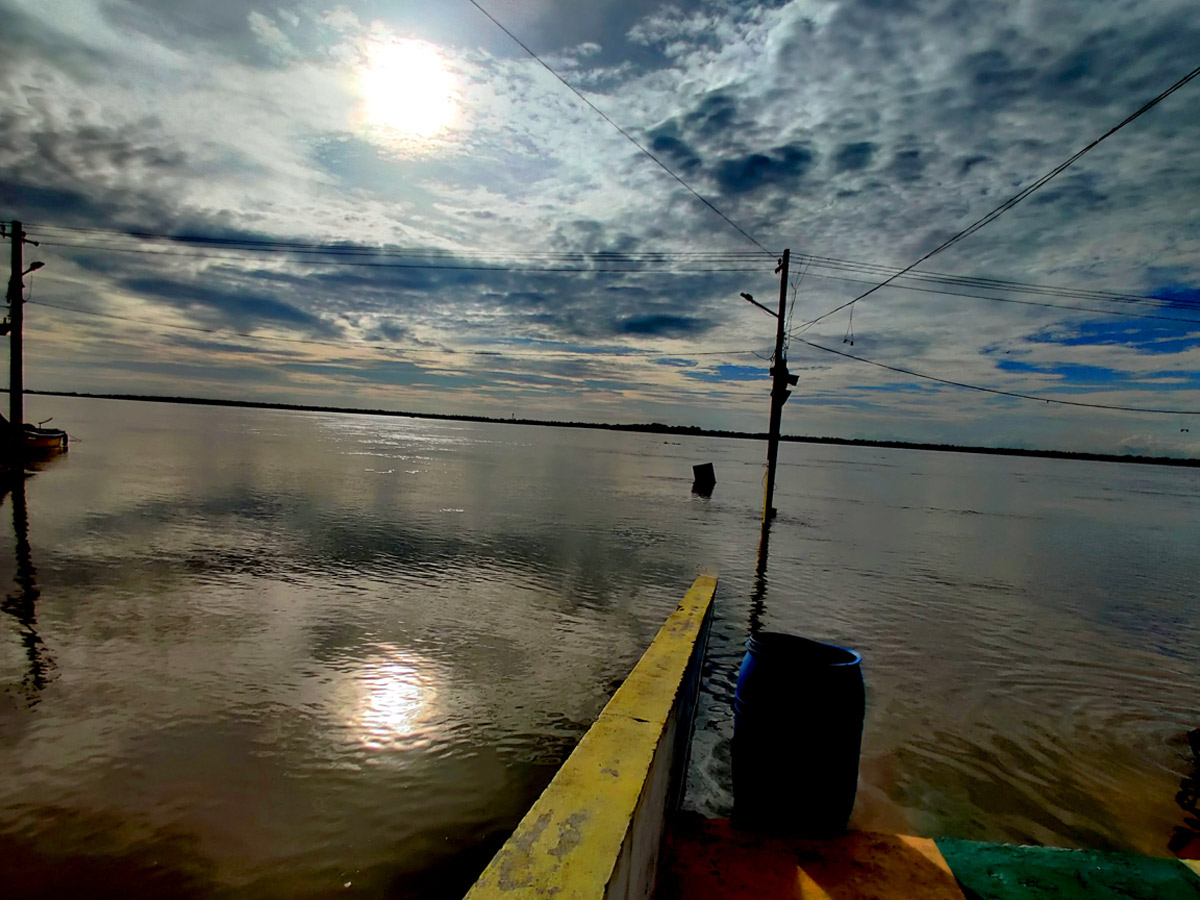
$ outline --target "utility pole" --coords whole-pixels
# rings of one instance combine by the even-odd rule
[[[11,440],[15,445],[20,442],[23,429],[23,376],[22,353],[23,293],[23,247],[25,235],[20,221],[11,222],[11,270],[7,294],[10,310],[10,416]]]
[[[770,373],[773,377],[771,396],[771,407],[768,440],[767,469],[765,487],[763,521],[768,523],[775,515],[773,500],[782,410],[783,406],[791,392],[788,388],[798,383],[798,376],[792,376],[788,371],[784,354],[786,305],[790,256],[790,249],[785,249],[776,272],[780,273],[779,301],[777,317],[777,330],[774,356]]]

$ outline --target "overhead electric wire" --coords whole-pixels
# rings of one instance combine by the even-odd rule
[[[932,287],[902,284],[891,284],[889,288],[895,290],[905,290],[935,294],[1057,309],[1090,312],[1102,315],[1121,317],[1159,320],[1200,325],[1200,319],[1195,319],[1130,312],[1112,309],[1104,309],[1013,298],[971,294],[960,291],[942,290]],[[809,273],[812,277],[861,284],[870,284],[870,281],[843,276]],[[792,336],[797,332],[789,331],[787,335]],[[1151,308],[1162,308],[1157,305]]]
[[[681,354],[672,351],[622,348],[616,353],[597,352],[588,350],[546,350],[535,353],[524,353],[505,350],[485,350],[438,348],[414,348],[363,341],[338,342],[307,338],[288,338],[171,323],[153,322],[120,315],[81,309],[48,302],[30,300],[32,304],[69,312],[128,322],[145,327],[183,330],[214,335],[299,344],[311,344],[349,348],[360,348],[378,351],[389,350],[410,353],[435,353],[443,355],[469,355],[507,357],[558,355],[619,356],[633,355],[681,358],[751,354],[763,358],[757,351],[750,349],[731,349]],[[890,371],[961,388],[1021,399],[1081,407],[1130,412],[1177,415],[1200,415],[1200,411],[1136,407],[1065,400],[991,388],[943,378],[880,362],[820,345],[796,336],[798,342],[816,349]]]
[[[39,233],[45,228],[102,234],[113,238],[130,237],[140,241],[163,240],[176,244],[210,240],[230,248],[230,252],[277,252],[283,254],[319,254],[331,264],[342,255],[390,259],[428,260],[449,257],[457,261],[455,268],[466,268],[471,259],[496,257],[509,260],[553,260],[563,264],[546,269],[573,271],[566,263],[573,262],[584,272],[609,271],[582,265],[585,261],[598,261],[606,265],[624,264],[631,268],[613,271],[650,272],[652,263],[705,263],[719,268],[684,271],[684,275],[714,271],[759,271],[757,266],[745,270],[734,265],[760,259],[759,254],[747,251],[523,251],[486,249],[466,251],[437,248],[394,248],[349,244],[327,244],[280,241],[229,239],[211,239],[201,236],[45,225],[34,226]],[[1011,280],[933,272],[911,272],[904,275],[908,279],[1031,294],[1113,302],[1164,305],[1177,310],[1200,309],[1200,301],[1145,295],[1135,295],[1105,290],[1029,283]],[[892,271],[886,265],[797,252],[793,257],[810,271],[812,267],[868,273]],[[85,250],[156,253],[184,256],[182,251],[148,250],[116,244],[68,243],[47,239],[46,245]],[[533,266],[489,266],[479,268],[537,271]],[[237,259],[241,257],[189,254],[198,258]],[[851,282],[869,284],[875,282],[844,279]],[[833,278],[813,272],[816,277]]]
[[[385,245],[348,242],[323,242],[272,240],[129,230],[75,227],[46,224],[26,223],[27,232],[36,233],[63,231],[73,234],[92,234],[109,241],[126,238],[142,242],[168,242],[172,244],[197,244],[253,252],[315,253],[333,255],[411,256],[432,257],[495,256],[510,259],[598,259],[614,261],[657,261],[682,259],[727,260],[759,260],[763,255],[753,251],[716,250],[588,250],[552,249],[518,250],[499,248],[473,248],[467,251],[448,248],[428,247],[408,248]],[[61,241],[64,237],[51,234],[52,238]]]
[[[219,237],[204,235],[66,226],[49,224],[25,223],[27,231],[35,233],[46,231],[65,231],[70,233],[98,235],[105,238],[130,238],[140,241],[165,241],[173,243],[212,245],[248,250],[252,248],[270,251],[394,255],[465,255],[550,258],[567,257],[651,259],[700,258],[761,259],[762,254],[754,251],[714,250],[578,250],[556,249],[518,250],[499,248],[473,248],[469,251],[432,247],[407,248],[345,241],[332,243],[251,238]]]
[[[910,264],[856,297],[807,322],[800,330],[805,330],[825,318],[863,299],[916,267],[936,254],[969,236],[985,226],[1043,186],[1096,146],[1132,122],[1200,74],[1200,67],[1196,67],[1169,87],[1144,104],[1116,125],[995,208]]]
[[[795,336],[796,341],[819,350],[897,373],[932,381],[960,388],[1026,400],[1081,407],[1130,412],[1176,415],[1200,415],[1200,410],[1187,410],[1135,407],[1074,401],[1027,394],[982,386],[939,377],[880,362],[824,346]]]
[[[976,276],[925,271],[906,273],[903,278],[950,283],[1035,294],[1042,294],[1069,297],[1076,299],[1092,299],[1117,302],[1143,303],[1150,300],[1175,306],[1200,308],[1200,300],[1195,301],[1151,295],[1140,295],[1097,289],[1050,285]],[[801,258],[816,267],[865,273],[876,272],[890,272],[894,268],[880,264],[803,254],[794,254],[793,258]]]
[[[774,257],[776,253],[768,249],[733,220],[693,188],[681,177],[628,132],[605,113],[547,63],[533,50],[475,0],[467,0],[523,49],[536,61],[646,156],[666,172],[690,193],[744,237],[765,253]]]
[[[360,268],[478,271],[592,274],[638,274],[683,275],[736,272],[758,272],[763,266],[733,265],[691,269],[636,267],[607,268],[582,266],[488,265],[461,265],[426,262],[367,262],[347,261],[336,258],[305,258],[290,258],[290,262],[307,265]],[[129,253],[153,256],[171,256],[224,261],[256,261],[262,257],[225,254],[201,253],[189,251],[149,249],[142,247],[126,247],[42,241],[42,245],[87,251]]]
[[[128,322],[145,327],[188,331],[226,337],[235,337],[295,344],[307,344],[348,348],[360,348],[381,351],[387,350],[422,354],[504,356],[523,357],[554,355],[580,356],[626,356],[686,358],[701,356],[752,355],[757,351],[741,348],[683,353],[674,351],[644,348],[578,349],[547,349],[535,352],[416,347],[371,341],[335,341],[312,338],[291,338],[176,323],[160,322],[58,304],[41,300],[35,301],[29,300],[32,304],[83,315]]]
[[[326,265],[342,267],[455,271],[485,271],[515,273],[614,274],[678,275],[723,274],[761,271],[761,266],[726,266],[691,269],[614,268],[594,268],[582,266],[502,266],[484,265],[478,266],[431,263],[372,263],[301,259],[294,262],[310,265]],[[976,294],[903,284],[892,284],[891,288],[944,295],[1051,308],[1069,309],[1106,315],[1200,324],[1200,320],[1150,314],[1132,313],[1063,304],[1056,304]],[[256,261],[257,257],[124,247],[71,244],[43,241],[47,246],[108,252],[137,253],[152,256],[178,256],[227,262]],[[817,273],[806,268],[806,273],[818,278],[864,284],[872,282],[847,277]],[[936,283],[956,284],[955,279],[937,279]],[[996,290],[1020,290],[1016,288],[1000,288]],[[1163,300],[1175,308],[1176,302]],[[789,330],[789,336],[800,332]],[[1154,301],[1162,298],[1141,298]]]

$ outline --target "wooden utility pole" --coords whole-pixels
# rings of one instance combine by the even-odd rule
[[[23,428],[23,376],[22,353],[23,293],[23,247],[25,235],[20,221],[11,222],[11,270],[7,294],[10,310],[10,427],[12,431],[11,439],[15,442],[19,441]]]
[[[789,374],[784,356],[786,304],[790,256],[790,249],[785,249],[777,271],[780,275],[779,300],[777,319],[777,332],[773,364],[770,370],[773,380],[771,394],[771,406],[768,441],[767,469],[765,487],[763,521],[767,522],[775,516],[773,500],[783,404],[790,394],[789,385],[796,385],[798,378]]]

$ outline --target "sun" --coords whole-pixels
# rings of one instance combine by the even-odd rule
[[[426,43],[414,40],[396,40],[374,46],[368,53],[366,63],[360,75],[365,117],[368,124],[395,137],[408,138],[431,138],[448,126],[456,111],[455,82],[437,49]]]

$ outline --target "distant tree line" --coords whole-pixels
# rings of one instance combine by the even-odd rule
[[[27,394],[227,407],[382,416],[551,427],[562,427],[736,439],[766,440],[768,433],[707,429],[696,426],[669,425],[662,423],[597,423],[521,418],[505,418],[459,414],[445,414],[331,406],[183,397],[26,390]],[[1192,467],[1200,467],[1200,459],[1156,456],[1126,455],[1034,449],[956,445],[952,444],[784,435],[781,440],[804,443],[997,455]]]

